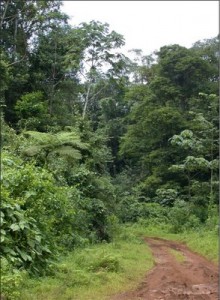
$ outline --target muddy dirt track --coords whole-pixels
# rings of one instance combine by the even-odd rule
[[[111,300],[136,300],[140,299],[153,300],[215,300],[219,300],[218,287],[218,269],[217,265],[210,262],[204,258],[192,252],[184,245],[177,242],[169,241],[156,238],[146,238],[145,240],[151,249],[155,260],[155,266],[146,276],[137,288],[136,290],[117,295],[111,298]],[[179,253],[180,259],[176,258],[173,253]]]

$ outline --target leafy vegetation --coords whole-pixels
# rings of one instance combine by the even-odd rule
[[[70,296],[79,299],[99,299],[101,300],[108,299],[108,296],[119,293],[136,286],[147,272],[153,267],[154,261],[150,250],[143,241],[143,236],[156,236],[179,241],[186,243],[195,251],[217,262],[218,258],[217,232],[201,229],[198,231],[190,231],[180,234],[171,234],[168,229],[158,224],[145,226],[142,220],[138,223],[127,225],[120,229],[119,233],[112,243],[107,243],[90,246],[82,249],[78,249],[73,252],[67,257],[61,257],[54,269],[54,275],[42,278],[37,280],[29,279],[23,287],[22,299],[29,299],[30,295],[34,299],[60,299],[58,298],[66,299]],[[180,262],[184,262],[184,256],[179,252],[174,250],[170,253]]]
[[[88,246],[83,249],[78,249],[73,252],[66,258],[61,258],[61,261],[56,264],[54,271],[56,276],[48,277],[37,280],[29,280],[23,290],[22,299],[29,299],[30,295],[34,299],[61,299],[69,299],[70,296],[79,299],[104,299],[111,295],[129,287],[135,286],[148,269],[149,270],[153,265],[152,254],[143,241],[128,232],[124,232],[115,239],[113,243]]]
[[[200,247],[203,254],[216,260],[218,221],[219,154],[218,81],[219,37],[198,41],[189,49],[178,45],[163,46],[158,52],[145,55],[138,49],[132,51],[137,57],[131,60],[119,51],[125,42],[122,35],[109,29],[109,25],[96,21],[70,26],[66,15],[60,12],[61,1],[4,1],[0,3],[1,19],[0,105],[1,115],[1,251],[3,282],[2,294],[13,300],[19,298],[19,290],[26,279],[40,284],[34,289],[39,300],[43,291],[48,291],[47,299],[54,299],[61,293],[64,300],[73,292],[72,286],[58,287],[69,275],[78,299],[89,296],[81,287],[86,283],[91,286],[90,293],[96,298],[103,293],[105,287],[101,284],[106,278],[110,281],[108,290],[117,291],[131,279],[123,281],[122,277],[129,273],[132,264],[135,281],[143,270],[141,266],[144,256],[151,263],[150,253],[143,254],[145,246],[138,244],[135,236],[131,242],[127,230],[132,231],[134,236],[141,232],[146,235],[159,234],[181,238],[197,251]],[[136,268],[132,262],[132,255],[141,250],[140,263]],[[127,223],[134,224],[124,229],[125,240],[115,238]],[[46,284],[41,283],[41,276],[50,276]],[[134,243],[133,248],[129,249],[130,242]],[[96,284],[101,286],[98,292]]]

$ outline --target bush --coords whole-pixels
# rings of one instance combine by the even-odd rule
[[[174,233],[179,233],[189,229],[195,229],[199,227],[200,223],[200,221],[198,217],[191,212],[191,209],[190,204],[182,200],[177,200],[174,205],[171,209],[169,215],[170,222],[172,226],[170,230]]]
[[[2,257],[6,258],[15,268],[19,268],[28,270],[32,273],[40,273],[44,272],[47,268],[48,260],[51,255],[51,251],[49,249],[49,244],[44,237],[36,225],[36,220],[31,217],[26,216],[25,211],[21,209],[20,205],[7,203],[9,198],[5,199],[5,193],[2,193],[3,198],[1,208],[1,243],[0,248]]]
[[[174,189],[168,188],[161,188],[156,190],[156,198],[155,196],[154,200],[162,205],[167,206],[172,206],[175,201],[176,200],[178,196],[178,192]]]
[[[219,228],[219,218],[218,209],[217,205],[213,205],[213,206],[209,208],[208,215],[208,217],[206,221],[206,229],[208,229],[208,230],[216,232],[216,234],[218,234]]]
[[[21,296],[21,291],[25,281],[27,277],[27,273],[24,271],[13,270],[12,266],[9,263],[5,258],[1,258],[1,296],[5,296],[7,300],[15,300],[22,299]]]
[[[143,217],[144,209],[144,204],[138,201],[136,196],[131,195],[125,196],[120,202],[117,209],[117,214],[119,218],[122,222],[134,222],[138,221],[139,218]]]
[[[167,223],[168,221],[168,208],[161,205],[157,203],[144,203],[143,208],[143,215],[145,218],[150,224],[161,223]]]
[[[101,271],[114,272],[118,272],[120,264],[119,263],[119,259],[116,257],[112,255],[104,255],[100,257],[99,257],[93,262],[92,263],[89,269],[96,272]]]
[[[14,157],[5,151],[2,156],[3,175],[1,181],[1,194],[2,198],[1,215],[1,239],[1,254],[6,258],[17,268],[24,268],[30,272],[37,274],[44,274],[51,259],[58,249],[56,245],[61,244],[64,235],[67,239],[71,240],[71,235],[74,229],[72,224],[75,212],[70,197],[68,188],[57,187],[55,181],[49,172],[42,168],[37,168],[31,163],[26,163],[19,159]]]

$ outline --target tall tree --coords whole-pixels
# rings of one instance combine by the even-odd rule
[[[0,49],[6,59],[8,69],[10,73],[10,79],[7,90],[5,90],[5,100],[6,106],[5,115],[8,122],[12,123],[16,123],[16,116],[14,112],[14,105],[21,95],[25,92],[30,92],[29,79],[30,55],[33,49],[34,43],[38,38],[38,34],[44,32],[48,32],[57,26],[66,22],[67,20],[67,16],[59,12],[61,1],[11,1],[7,0],[5,1],[1,1],[0,5],[1,17],[1,44]]]
[[[80,60],[80,67],[78,70],[78,76],[81,80],[82,84],[82,91],[80,98],[83,106],[82,109],[82,118],[84,119],[89,109],[95,106],[96,100],[106,85],[105,83],[105,79],[113,77],[114,78],[123,74],[126,66],[124,55],[115,52],[116,49],[124,45],[124,37],[114,31],[109,32],[109,26],[107,23],[103,24],[92,20],[90,23],[83,23],[81,24],[73,30],[73,40],[76,41],[69,50],[69,52],[66,56],[66,61],[69,67],[70,73],[78,64],[77,60]]]
[[[210,64],[206,61],[201,58],[198,53],[190,49],[185,48],[178,45],[163,46],[158,53],[158,71],[159,79],[157,76],[156,81],[152,81],[152,88],[154,92],[155,92],[159,99],[164,97],[165,103],[169,103],[176,106],[182,110],[183,112],[189,110],[189,99],[194,96],[197,96],[199,92],[204,91],[208,89],[208,83],[209,79],[212,75],[212,70]]]

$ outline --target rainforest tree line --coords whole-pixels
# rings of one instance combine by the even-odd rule
[[[91,243],[102,241],[111,241],[116,223],[135,222],[141,218],[171,223],[173,232],[206,225],[214,229],[217,214],[219,181],[218,176],[218,83],[219,37],[198,41],[189,49],[176,44],[164,46],[150,55],[144,55],[140,49],[132,49],[135,59],[129,59],[119,50],[126,42],[121,34],[110,30],[109,25],[96,21],[70,26],[66,15],[61,12],[61,1],[20,1],[6,0],[0,2],[1,20],[0,100],[1,104],[1,255],[12,268],[28,270],[30,274],[44,274],[52,258],[61,252]]]

